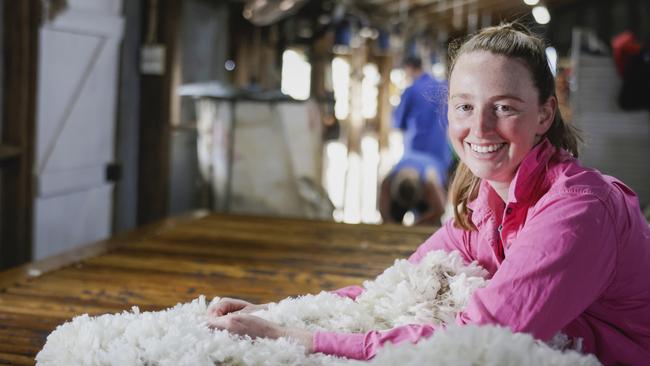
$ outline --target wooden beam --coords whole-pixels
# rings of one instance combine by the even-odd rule
[[[140,131],[138,189],[138,223],[142,224],[166,217],[169,209],[170,139],[172,122],[175,118],[176,85],[178,81],[178,44],[180,24],[180,0],[158,0],[158,12],[154,15],[158,25],[157,39],[151,40],[165,47],[165,65],[163,74],[159,75],[149,74],[141,74],[141,80]],[[143,33],[146,34],[151,19],[145,19]],[[145,3],[149,6],[157,1],[150,0]],[[150,11],[144,11],[145,18]]]
[[[421,9],[415,13],[414,23],[426,23],[431,24],[438,29],[442,28],[457,34],[467,32],[467,18],[468,6],[472,3],[464,1],[461,15],[463,22],[462,26],[458,29],[454,29],[453,22],[454,16],[452,7],[445,7],[438,10],[435,6],[426,11],[426,9]],[[504,21],[512,21],[530,13],[530,7],[521,2],[513,4],[511,0],[492,0],[488,1],[477,1],[475,7],[479,17],[479,27],[481,14],[487,11],[492,15],[492,25]]]
[[[2,156],[12,159],[3,161],[2,170],[2,204],[1,208],[0,269],[15,266],[31,260],[33,187],[32,168],[34,152],[34,133],[35,123],[38,32],[41,9],[40,0],[27,0],[25,1],[4,1],[4,38],[5,58],[4,106],[2,144]]]
[[[477,11],[479,16],[483,13],[488,12],[492,14],[493,24],[503,21],[510,21],[519,19],[531,13],[532,6],[525,5],[522,1],[502,0],[461,0],[457,2],[452,0],[410,0],[405,5],[408,16],[403,32],[407,35],[418,29],[421,29],[423,25],[431,29],[445,29],[453,32],[458,35],[463,34],[468,31],[467,26],[467,12],[470,7],[474,7]],[[368,15],[380,24],[385,23],[387,19],[398,19],[402,10],[402,1],[380,0],[364,0],[355,5],[371,14]],[[551,10],[575,3],[580,0],[548,0],[544,3]],[[453,11],[461,11],[463,23],[461,27],[455,30],[453,26]],[[482,26],[480,20],[478,26]]]

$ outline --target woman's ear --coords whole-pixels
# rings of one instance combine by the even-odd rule
[[[539,117],[538,124],[537,135],[544,135],[548,131],[552,124],[554,120],[557,107],[557,98],[554,96],[550,96],[545,103],[541,104],[539,108]]]

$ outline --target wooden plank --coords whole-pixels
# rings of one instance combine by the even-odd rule
[[[121,246],[129,242],[140,240],[145,237],[154,235],[159,232],[166,230],[189,219],[200,217],[205,215],[206,211],[197,211],[187,215],[175,218],[171,218],[166,220],[148,225],[140,229],[117,235],[111,238],[68,251],[58,255],[38,261],[29,263],[0,273],[0,290],[20,282],[34,278],[92,256],[95,256]]]
[[[26,316],[18,314],[8,313],[0,313],[0,328],[19,328],[26,331],[38,332],[39,330],[48,329],[54,329],[57,325],[66,320],[66,318],[59,318],[50,316],[44,317],[38,317]]]
[[[35,363],[34,358],[30,356],[26,356],[7,353],[0,353],[0,365],[34,365]]]
[[[0,330],[0,353],[11,353],[17,355],[22,355],[29,356],[34,353],[38,352],[40,344],[44,340],[40,339],[46,337],[34,337],[33,335],[23,336],[19,335],[20,329],[15,329],[11,331],[4,330]]]

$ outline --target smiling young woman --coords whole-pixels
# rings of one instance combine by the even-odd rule
[[[549,340],[560,331],[582,346],[584,352],[594,353],[604,364],[647,365],[650,358],[650,227],[642,215],[636,195],[620,181],[580,165],[577,159],[579,137],[574,128],[563,121],[558,110],[553,77],[546,58],[544,42],[520,24],[506,24],[484,29],[452,50],[448,107],[449,137],[461,161],[455,175],[450,192],[455,217],[433,234],[408,260],[417,264],[432,250],[459,251],[467,263],[476,261],[489,272],[489,284],[473,293],[468,305],[456,316],[457,324],[499,324],[517,332],[529,333],[541,340]],[[307,350],[367,360],[386,342],[416,341],[437,331],[431,324],[413,324],[388,330],[363,333],[316,332],[288,329],[248,316],[234,323],[223,310],[229,305],[224,303],[212,310],[213,314],[224,314],[212,320],[216,327],[242,334],[276,337],[280,334],[291,336],[306,344]],[[357,286],[336,291],[340,295],[355,298],[363,290]],[[246,309],[250,304],[239,304],[237,308]]]
[[[457,41],[450,46],[451,61],[449,69],[450,81],[449,104],[449,137],[458,155],[463,154],[466,150],[475,151],[474,159],[461,159],[450,187],[450,194],[457,226],[470,230],[476,229],[467,216],[466,203],[475,199],[478,192],[480,180],[485,179],[491,182],[503,200],[507,202],[507,190],[522,159],[544,136],[555,146],[565,150],[577,158],[581,138],[576,128],[564,121],[560,113],[555,92],[555,82],[546,58],[544,41],[532,35],[526,27],[515,22],[497,27],[487,28],[465,41]],[[500,141],[497,145],[480,143],[482,139]],[[485,154],[498,150],[502,150],[502,155],[495,158],[495,154]],[[473,163],[487,159],[492,165]],[[468,134],[463,144],[458,142]]]

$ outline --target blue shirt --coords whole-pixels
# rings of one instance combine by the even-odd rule
[[[424,184],[427,178],[426,177],[427,169],[434,169],[438,174],[443,184],[446,184],[448,165],[441,164],[441,161],[423,153],[412,152],[404,155],[401,159],[392,169],[390,175],[393,176],[400,170],[404,168],[411,168],[416,170],[419,176],[420,182]]]
[[[446,83],[437,81],[424,72],[403,93],[400,103],[394,112],[394,127],[401,129],[404,134],[404,157],[414,154],[425,155],[437,162],[433,166],[441,177],[446,180],[447,171],[452,161],[452,155],[447,140],[447,129],[448,123],[447,118]]]

